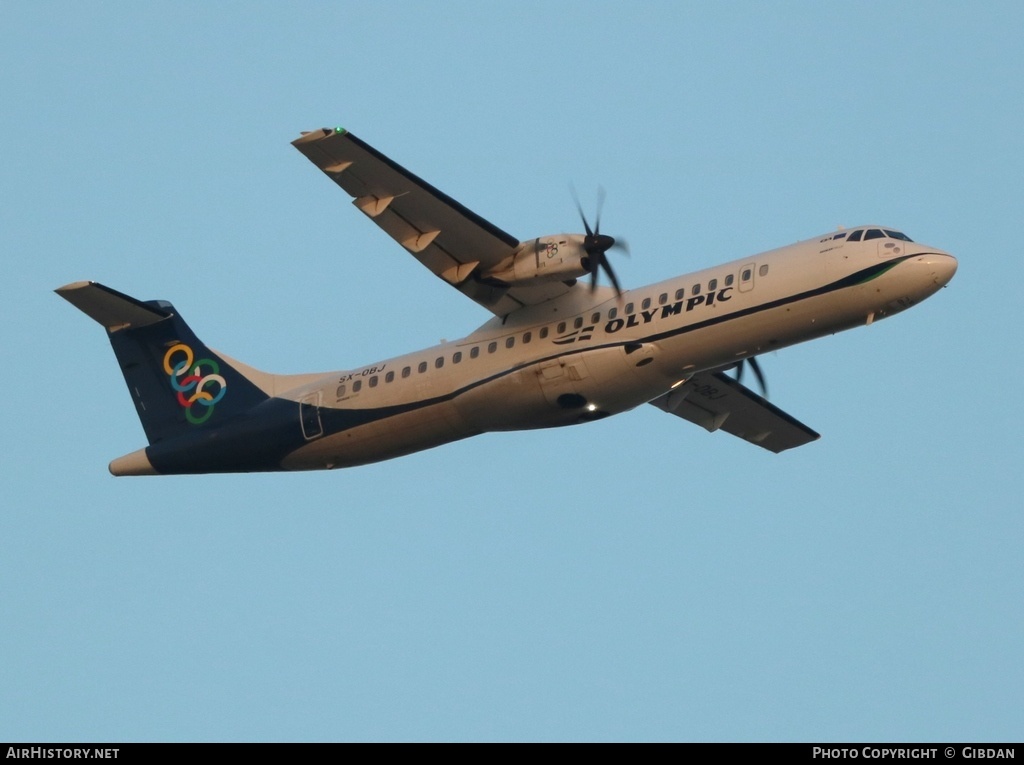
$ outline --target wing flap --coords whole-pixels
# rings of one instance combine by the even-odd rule
[[[699,425],[710,432],[722,430],[775,453],[807,444],[820,438],[819,434],[725,374],[719,373],[698,373],[686,383],[650,402],[664,411]]]

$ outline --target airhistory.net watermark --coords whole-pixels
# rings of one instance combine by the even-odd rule
[[[36,746],[28,747],[19,747],[9,746],[6,751],[5,758],[30,759],[114,759],[118,757],[119,748],[69,748]]]

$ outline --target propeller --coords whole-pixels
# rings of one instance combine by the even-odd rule
[[[756,358],[752,356],[744,360],[742,360],[737,364],[735,378],[738,383],[742,382],[744,368],[748,363],[758,383],[763,397],[767,398],[767,387],[765,377]]]
[[[597,211],[593,231],[591,228],[584,213],[575,189],[571,187],[572,195],[584,227],[586,234],[583,245],[587,256],[584,265],[591,275],[591,291],[597,288],[598,272],[603,269],[613,286],[617,295],[621,296],[622,292],[617,278],[607,257],[607,252],[612,249],[618,249],[628,256],[629,252],[628,246],[624,240],[618,241],[614,238],[600,233],[600,219],[605,196],[604,188],[599,186],[598,193]]]

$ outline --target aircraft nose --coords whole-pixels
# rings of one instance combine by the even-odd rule
[[[935,284],[939,287],[945,286],[952,278],[957,271],[958,263],[955,257],[945,252],[932,251],[920,255],[912,260],[919,263],[921,267],[928,269]]]

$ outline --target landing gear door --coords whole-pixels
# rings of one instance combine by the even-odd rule
[[[552,404],[556,404],[564,407],[567,395],[582,400],[579,394],[580,382],[588,376],[588,371],[581,354],[571,354],[544,362],[536,369],[540,385],[546,399]]]
[[[322,435],[323,431],[319,410],[320,406],[321,393],[318,391],[302,397],[299,402],[299,409],[300,421],[303,435],[306,440],[312,440]]]

